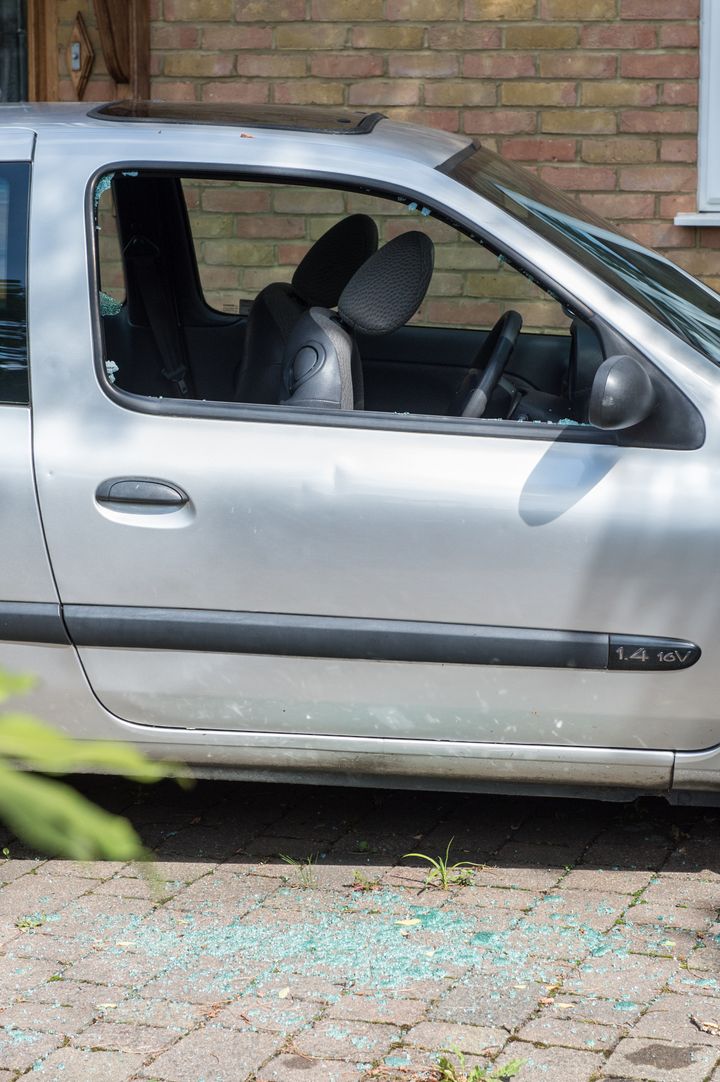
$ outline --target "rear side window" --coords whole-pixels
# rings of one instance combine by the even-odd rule
[[[26,275],[27,253],[29,175],[29,165],[22,163],[0,163],[0,403],[29,404],[27,339]]]

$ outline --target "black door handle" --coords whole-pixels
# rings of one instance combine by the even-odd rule
[[[95,492],[97,501],[104,504],[135,504],[179,508],[188,503],[189,496],[176,486],[167,483],[149,479],[119,479],[104,481]]]

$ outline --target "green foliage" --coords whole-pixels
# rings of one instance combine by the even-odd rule
[[[519,1073],[524,1061],[519,1058],[497,1068],[477,1066],[467,1069],[465,1055],[453,1048],[453,1054],[457,1062],[453,1062],[445,1055],[440,1056],[438,1062],[439,1077],[436,1082],[504,1082],[515,1077]]]
[[[46,918],[44,913],[41,915],[33,915],[21,918],[15,921],[15,927],[21,929],[25,929],[41,927],[44,923]]]
[[[8,714],[0,717],[0,758],[21,764],[25,768],[55,774],[62,774],[84,769],[114,773],[142,782],[158,781],[171,773],[167,764],[149,760],[131,746],[105,741],[80,741],[69,737],[30,716],[21,714]],[[0,689],[4,675],[0,673]],[[4,699],[0,690],[0,702]]]
[[[483,865],[467,861],[459,861],[450,863],[450,852],[454,838],[451,838],[447,845],[445,855],[434,858],[425,854],[415,852],[403,854],[403,859],[416,858],[427,862],[431,867],[424,882],[429,886],[436,881],[442,890],[448,890],[451,885],[468,885],[472,880],[472,869],[482,868]]]
[[[151,761],[132,747],[112,742],[76,740],[27,715],[10,713],[0,716],[0,818],[24,842],[44,852],[78,860],[106,859],[127,861],[147,859],[148,855],[135,831],[125,818],[105,812],[64,783],[27,771],[55,774],[85,770],[112,773],[145,783],[178,774],[178,769],[170,764]],[[12,696],[26,692],[33,684],[33,679],[0,671],[0,704]],[[3,856],[8,857],[10,852],[3,848]]]
[[[15,834],[34,848],[78,860],[108,859],[125,861],[145,858],[146,854],[135,831],[127,820],[109,813],[96,806],[65,784],[49,779],[21,773],[4,764],[0,766],[0,816]]]
[[[313,853],[303,860],[297,860],[287,855],[279,854],[282,860],[293,868],[297,874],[299,886],[305,889],[315,888],[318,885],[315,867],[317,858]]]
[[[351,886],[354,891],[365,892],[371,892],[381,889],[381,881],[379,876],[370,878],[361,871],[357,869],[353,873],[353,881]]]

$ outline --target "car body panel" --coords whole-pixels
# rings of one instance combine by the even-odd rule
[[[0,460],[0,485],[3,496],[0,513],[0,526],[2,530],[3,556],[0,565],[0,597],[5,602],[17,602],[57,604],[58,598],[46,549],[33,480],[31,410],[25,406],[6,404],[0,407],[0,445],[2,449]]]
[[[443,436],[164,418],[129,414],[117,408],[119,428],[100,445],[80,420],[52,439],[54,463],[62,481],[56,503],[43,504],[49,529],[69,501],[77,510],[70,524],[63,516],[63,544],[54,565],[65,604],[100,604],[344,616],[587,630],[689,638],[706,648],[715,612],[693,568],[713,558],[715,531],[712,505],[690,548],[681,526],[696,501],[687,453],[520,440]],[[715,699],[712,644],[695,667],[684,672],[631,673],[406,665],[353,661],[319,662],[157,651],[143,659],[137,650],[79,649],[100,700],[127,720],[170,725],[374,735],[383,723],[395,736],[663,748],[698,748],[713,742]],[[190,505],[177,512],[107,511],[92,500],[96,487],[110,475],[144,476],[150,472],[189,493]],[[655,454],[664,454],[666,484],[675,461],[677,501],[645,483]],[[659,592],[658,581],[679,580],[685,568],[684,594]],[[695,590],[694,605],[690,615],[683,601]],[[82,476],[70,464],[87,462]],[[703,499],[703,474],[694,480]]]
[[[96,697],[77,731],[125,735],[163,755],[262,772],[330,770],[361,775],[447,777],[473,784],[515,781],[665,789],[670,785],[674,750],[704,748],[719,743],[714,675],[720,662],[714,599],[697,568],[716,569],[719,373],[692,349],[521,224],[437,171],[436,165],[468,144],[464,137],[424,136],[383,120],[371,137],[256,132],[241,141],[234,129],[107,124],[65,107],[33,114],[38,135],[32,189],[30,313],[37,485],[60,600],[65,604],[198,609],[558,629],[691,639],[704,650],[698,665],[681,672],[639,673],[435,664],[80,646],[79,656]],[[530,262],[642,349],[701,411],[707,428],[703,447],[692,451],[619,446],[519,432],[517,425],[491,425],[471,435],[460,431],[403,432],[381,415],[298,425],[277,409],[245,410],[225,419],[170,403],[165,414],[108,395],[97,378],[97,324],[88,259],[93,250],[90,185],[99,172],[140,165],[258,169],[408,190],[408,158],[413,156],[412,189]],[[188,505],[174,511],[108,510],[94,499],[99,485],[112,478],[154,478],[177,486],[189,495]]]
[[[0,143],[0,162],[32,161],[36,136],[32,129],[18,127],[16,128],[4,128],[3,137]]]

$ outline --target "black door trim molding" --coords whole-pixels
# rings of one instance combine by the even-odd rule
[[[87,647],[242,654],[397,662],[634,671],[672,671],[692,667],[702,655],[698,645],[685,640],[581,631],[329,616],[114,606],[70,605],[0,601],[0,641],[68,645]]]
[[[69,645],[70,641],[62,617],[61,607],[57,604],[28,602],[0,601],[0,641],[36,644],[60,644]]]
[[[63,611],[69,634],[77,646],[89,647],[231,653],[395,662],[593,669],[616,668],[610,644],[621,640],[607,633],[329,616],[111,606],[66,605]],[[637,650],[636,662],[622,667],[642,670],[688,668],[701,654],[694,644],[674,640],[622,637],[624,659]]]

